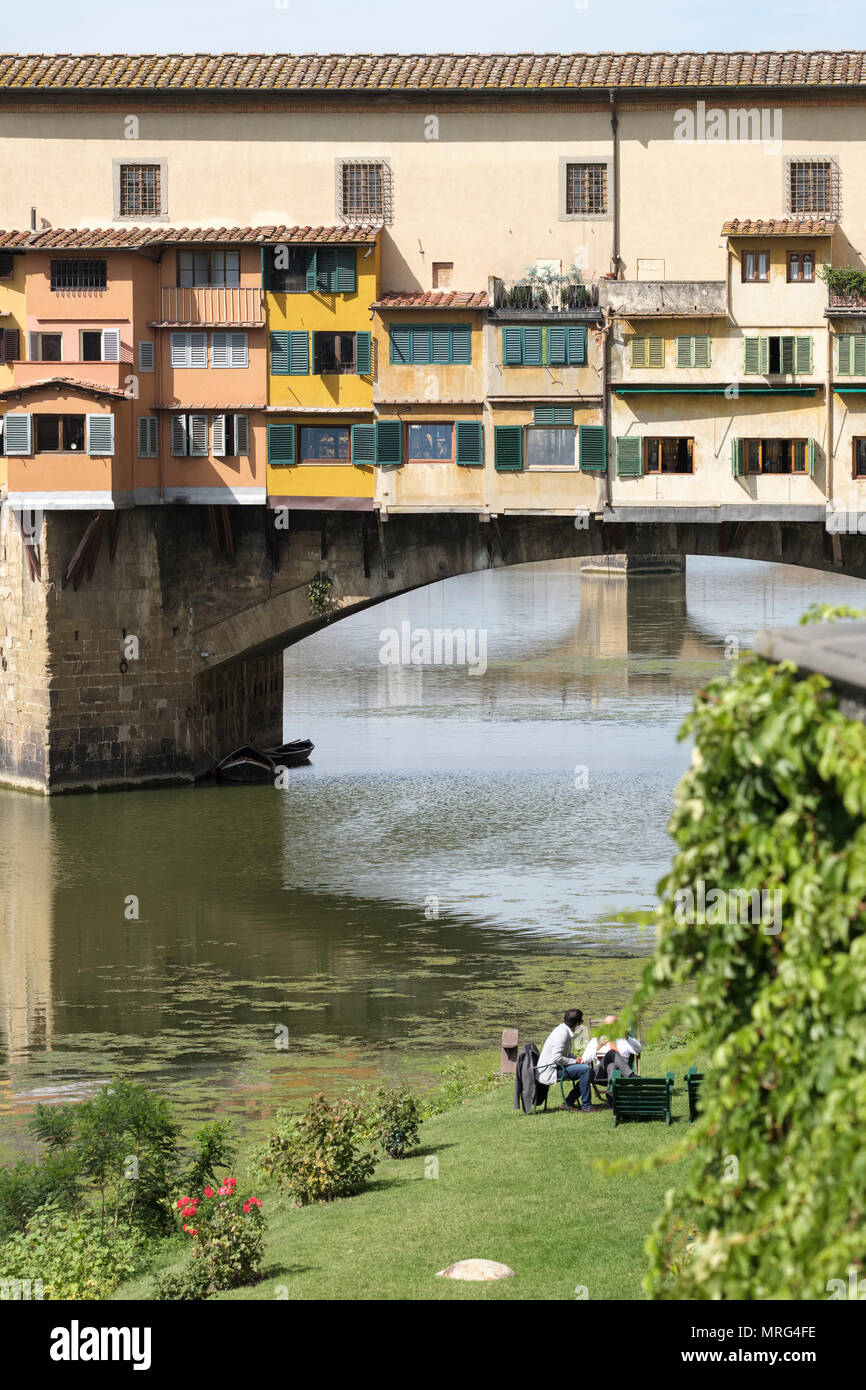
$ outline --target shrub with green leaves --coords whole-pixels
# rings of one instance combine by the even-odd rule
[[[38,1162],[22,1161],[10,1167],[0,1168],[0,1240],[16,1231],[24,1233],[30,1219],[41,1207],[50,1204],[57,1209],[78,1211],[80,1203],[80,1184],[76,1165],[70,1154],[61,1153],[48,1154]]]
[[[286,1188],[298,1206],[354,1195],[363,1188],[376,1167],[376,1154],[362,1152],[365,1135],[365,1119],[362,1106],[343,1099],[332,1106],[321,1092],[311,1099],[305,1112],[299,1117],[283,1110],[277,1113],[272,1131],[260,1159],[260,1165],[265,1173]]]
[[[676,791],[671,831],[677,847],[671,873],[660,883],[658,942],[633,1006],[642,1011],[677,984],[685,992],[659,1024],[659,1030],[684,1029],[695,1037],[695,1052],[708,1059],[701,1091],[701,1115],[676,1147],[692,1156],[687,1178],[668,1194],[667,1205],[650,1238],[647,1290],[654,1299],[826,1299],[829,1282],[863,1266],[863,1212],[866,1207],[866,1091],[863,1062],[866,1052],[866,725],[843,716],[823,676],[799,679],[792,668],[747,657],[700,693],[680,735],[696,738],[692,764]],[[683,913],[681,892],[701,882],[722,892],[781,891],[781,924],[749,921],[736,912]]]
[[[417,1146],[422,1120],[421,1103],[405,1084],[390,1088],[383,1085],[376,1090],[368,1114],[369,1131],[390,1158],[401,1158]]]
[[[241,1197],[236,1191],[236,1179],[226,1178],[217,1191],[208,1184],[204,1186],[202,1197],[182,1197],[175,1202],[182,1233],[195,1245],[192,1261],[183,1271],[158,1276],[155,1282],[155,1298],[168,1301],[202,1299],[217,1291],[251,1285],[259,1280],[265,1227],[261,1201],[255,1196]]]
[[[86,1211],[77,1215],[44,1207],[29,1220],[25,1232],[18,1232],[0,1245],[0,1268],[3,1278],[42,1281],[42,1297],[46,1300],[101,1300],[109,1296],[121,1281],[133,1274],[143,1262],[146,1243],[139,1231],[106,1231],[97,1213]]]

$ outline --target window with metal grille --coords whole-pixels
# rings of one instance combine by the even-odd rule
[[[107,288],[107,261],[103,259],[57,259],[50,262],[50,286],[52,290],[100,290]]]
[[[120,215],[157,216],[162,212],[161,199],[161,173],[160,166],[155,164],[123,164],[120,170]]]
[[[595,215],[607,213],[607,168],[605,164],[568,164],[566,176],[566,212],[570,215]]]
[[[788,165],[787,190],[787,210],[794,214],[837,217],[839,207],[839,188],[838,167],[833,159],[791,160]]]
[[[348,222],[359,222],[372,221],[386,223],[391,222],[391,170],[387,161],[338,161],[337,174],[338,214]]]

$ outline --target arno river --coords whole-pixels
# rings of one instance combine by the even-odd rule
[[[649,905],[672,852],[666,832],[673,787],[690,754],[675,735],[695,690],[762,626],[793,623],[812,600],[866,605],[865,583],[786,567],[693,558],[685,577],[581,578],[572,562],[527,566],[450,580],[335,624],[291,650],[286,657],[286,736],[314,739],[313,764],[292,772],[287,789],[213,787],[54,799],[0,791],[0,1153],[20,1147],[27,1112],[38,1098],[78,1097],[121,1071],[149,1079],[172,1096],[189,1119],[225,1112],[253,1122],[283,1101],[387,1074],[435,1075],[443,1052],[494,1047],[505,1024],[538,1041],[566,1004],[604,1011],[624,1004],[650,942],[621,920],[627,910]],[[486,668],[384,665],[382,632],[467,628],[486,641]]]

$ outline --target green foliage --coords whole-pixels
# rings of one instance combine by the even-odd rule
[[[233,1137],[231,1123],[227,1121],[212,1121],[205,1125],[196,1136],[197,1146],[191,1166],[186,1174],[185,1185],[190,1190],[200,1189],[207,1183],[217,1183],[216,1170],[220,1168],[228,1168],[232,1166],[237,1155],[237,1147]]]
[[[866,296],[866,272],[852,267],[842,267],[834,268],[825,263],[819,269],[819,275],[827,284],[830,290],[836,293],[854,296]]]
[[[812,604],[800,618],[800,625],[804,625],[836,620],[844,618],[861,619],[866,617],[866,610],[856,609],[846,605],[834,605],[816,602]]]
[[[327,1201],[354,1194],[363,1188],[376,1166],[375,1153],[361,1153],[365,1130],[364,1109],[357,1103],[341,1100],[332,1106],[321,1093],[313,1097],[301,1117],[280,1110],[275,1117],[274,1127],[259,1161],[263,1171],[289,1190],[296,1205],[303,1206],[316,1201]]]
[[[471,1096],[497,1089],[502,1086],[502,1079],[498,1073],[489,1071],[473,1072],[465,1061],[449,1056],[444,1060],[439,1072],[443,1078],[438,1093],[425,1100],[421,1113],[426,1117],[439,1114],[460,1104]]]
[[[337,610],[339,606],[334,594],[334,585],[330,577],[325,574],[320,574],[313,579],[307,587],[307,594],[310,611],[313,616],[327,618],[333,615]]]
[[[798,679],[793,667],[746,658],[700,693],[680,735],[696,737],[692,765],[677,787],[670,830],[677,847],[671,873],[661,882],[657,947],[632,1006],[644,1012],[674,985],[685,989],[657,1028],[691,1033],[706,1063],[699,1117],[673,1153],[692,1154],[687,1179],[672,1190],[647,1245],[651,1263],[645,1288],[655,1299],[825,1299],[828,1281],[863,1263],[862,1213],[866,1204],[866,1089],[862,1064],[866,1046],[866,726],[842,716],[823,676]],[[782,891],[782,921],[777,931],[727,912],[724,924],[707,914],[683,913],[677,893],[702,881],[708,889]]]
[[[24,1233],[31,1217],[43,1206],[50,1203],[59,1209],[76,1210],[79,1203],[79,1187],[75,1165],[70,1155],[62,1153],[50,1153],[40,1162],[21,1161],[14,1166],[0,1169],[0,1240],[16,1231]]]
[[[153,1294],[157,1299],[173,1301],[205,1298],[218,1291],[252,1285],[259,1280],[263,1250],[265,1226],[261,1202],[254,1196],[243,1198],[236,1193],[236,1180],[228,1177],[217,1191],[205,1184],[202,1197],[182,1198],[175,1203],[182,1231],[194,1246],[193,1260],[185,1270],[156,1277]]]
[[[379,1143],[390,1158],[402,1158],[417,1145],[422,1121],[421,1103],[405,1084],[392,1088],[381,1086],[376,1091],[367,1116],[368,1133]]]
[[[97,1214],[89,1211],[77,1215],[48,1208],[44,1208],[29,1220],[25,1232],[18,1232],[0,1246],[0,1266],[4,1278],[42,1280],[42,1297],[47,1300],[100,1300],[109,1296],[118,1284],[136,1271],[143,1259],[145,1243],[139,1231],[105,1231]]]

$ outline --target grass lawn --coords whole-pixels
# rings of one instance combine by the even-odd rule
[[[589,1300],[642,1298],[643,1243],[677,1170],[669,1164],[657,1172],[629,1177],[594,1168],[624,1155],[641,1156],[674,1142],[687,1123],[683,1052],[645,1058],[644,1075],[663,1075],[668,1068],[675,1071],[674,1124],[669,1128],[661,1122],[622,1123],[614,1131],[609,1110],[574,1116],[556,1108],[530,1117],[512,1111],[512,1078],[492,1093],[478,1095],[424,1123],[419,1151],[408,1159],[382,1161],[367,1192],[348,1199],[293,1211],[288,1198],[258,1189],[269,1220],[261,1284],[216,1296],[237,1299],[574,1299],[578,1286],[585,1286]],[[477,1284],[435,1278],[436,1271],[467,1257],[494,1259],[515,1269],[516,1278]],[[148,1297],[151,1279],[143,1276],[120,1287],[115,1298]],[[438,1158],[438,1178],[425,1177],[430,1155]],[[551,1108],[559,1103],[559,1087],[549,1097]]]

